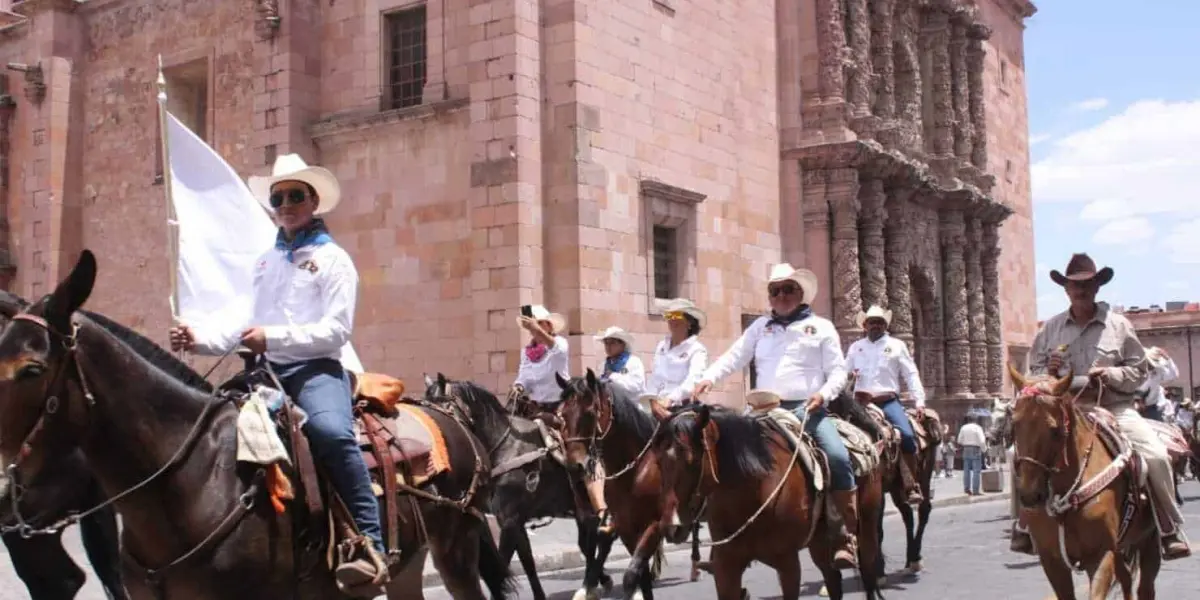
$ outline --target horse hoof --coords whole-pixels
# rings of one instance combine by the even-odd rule
[[[829,595],[827,587],[823,584],[818,593],[819,598],[820,597],[828,597]]]
[[[598,600],[599,597],[600,596],[593,591],[585,588],[581,588],[572,596],[572,600]]]
[[[611,579],[608,579],[603,581],[601,585],[602,595],[607,597],[612,591],[613,587],[613,583]]]
[[[643,600],[644,597],[642,592],[640,590],[635,592],[631,595],[631,600]]]
[[[698,565],[699,564],[693,564],[691,568],[690,575],[690,581],[692,582],[699,581],[701,572]]]
[[[880,576],[877,580],[877,587],[881,588],[886,586],[888,582],[888,580],[886,576]]]
[[[921,572],[923,568],[921,561],[915,561],[909,563],[906,567],[906,571],[910,574],[915,574]]]

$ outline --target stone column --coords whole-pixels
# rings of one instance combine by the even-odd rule
[[[861,259],[862,301],[864,308],[875,304],[885,308],[889,306],[886,266],[886,258],[884,232],[886,195],[883,181],[879,179],[869,179],[862,186],[859,192],[861,211],[859,223]]]
[[[981,395],[986,394],[987,352],[984,306],[984,295],[982,265],[982,250],[983,238],[981,221],[977,218],[970,218],[967,223],[966,267],[968,308],[968,337],[970,345],[970,389],[974,394]]]
[[[959,209],[943,209],[940,222],[940,235],[943,279],[942,284],[944,303],[945,381],[948,393],[952,395],[968,395],[971,378],[970,374],[971,366],[968,336],[968,293],[964,248],[966,241],[964,215]]]
[[[982,236],[982,267],[985,325],[987,352],[987,391],[992,394],[998,394],[1002,392],[1005,374],[1004,357],[1004,349],[1002,341],[1002,329],[998,266],[998,259],[1001,252],[998,233],[999,223],[990,222],[983,225]]]
[[[893,313],[890,329],[891,334],[905,341],[913,352],[913,330],[910,270],[912,246],[911,215],[908,208],[908,199],[911,195],[910,191],[899,192],[894,190],[886,203],[885,255],[888,304]]]
[[[950,48],[952,83],[952,99],[954,115],[954,153],[961,166],[969,165],[972,158],[973,130],[969,102],[970,97],[969,84],[967,25],[959,16],[952,20],[950,31]]]
[[[971,163],[981,171],[987,172],[987,128],[984,97],[985,90],[983,76],[986,52],[982,43],[990,37],[991,32],[985,25],[973,24],[968,28],[967,63],[969,95],[969,113],[972,126]]]
[[[827,171],[827,197],[833,214],[832,269],[833,321],[839,332],[844,348],[861,337],[862,333],[855,321],[857,314],[862,308],[859,251],[858,217],[859,213],[859,182],[857,169],[847,168]]]
[[[893,50],[893,29],[895,0],[872,0],[871,9],[871,56],[874,75],[874,99],[873,112],[880,121],[876,135],[876,139],[887,148],[895,148],[899,142],[895,119],[895,72]]]
[[[846,0],[849,50],[851,61],[848,67],[847,82],[847,96],[853,115],[856,120],[871,116],[871,37],[870,14],[868,8],[868,0]],[[861,129],[862,123],[856,123],[856,130]]]
[[[934,9],[925,12],[922,33],[922,44],[929,52],[931,82],[929,99],[932,103],[932,122],[924,128],[930,137],[926,146],[931,157],[930,162],[939,177],[953,176],[953,166],[947,162],[953,158],[954,144],[954,111],[951,60],[949,43],[950,38],[949,15],[941,10]]]
[[[819,86],[822,98],[826,101],[843,100],[845,96],[845,86],[844,59],[846,51],[846,33],[844,7],[844,0],[815,0],[815,16],[817,24],[820,69]]]
[[[802,192],[799,197],[803,223],[803,247],[807,265],[815,274],[824,287],[812,305],[817,314],[832,315],[832,301],[825,298],[832,299],[832,286],[833,276],[829,257],[832,245],[830,227],[831,217],[827,194],[828,171],[814,169],[805,169],[801,174]]]
[[[914,156],[924,156],[923,105],[923,86],[921,72],[919,48],[920,24],[917,3],[904,2],[894,8],[894,33],[896,37],[894,62],[895,98],[901,148]]]

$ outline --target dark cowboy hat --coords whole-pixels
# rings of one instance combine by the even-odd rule
[[[1053,281],[1061,286],[1065,286],[1069,280],[1080,282],[1094,280],[1098,286],[1103,286],[1111,280],[1114,273],[1112,268],[1106,267],[1098,270],[1094,261],[1085,253],[1074,253],[1065,270],[1065,275],[1056,270],[1050,271],[1050,276]]]

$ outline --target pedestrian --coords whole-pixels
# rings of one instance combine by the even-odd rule
[[[953,476],[956,446],[954,441],[951,436],[949,425],[943,422],[942,427],[942,442],[938,449],[942,470],[942,474],[944,478],[949,478]]]
[[[964,417],[963,422],[957,437],[957,445],[962,449],[963,463],[963,479],[964,495],[980,495],[982,464],[984,451],[987,445],[986,436],[981,426],[976,423],[972,417]]]

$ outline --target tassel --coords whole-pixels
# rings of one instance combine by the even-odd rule
[[[283,514],[286,510],[285,500],[292,500],[295,496],[291,483],[289,479],[276,462],[268,467],[267,474],[267,484],[270,491],[270,500],[277,514]]]

